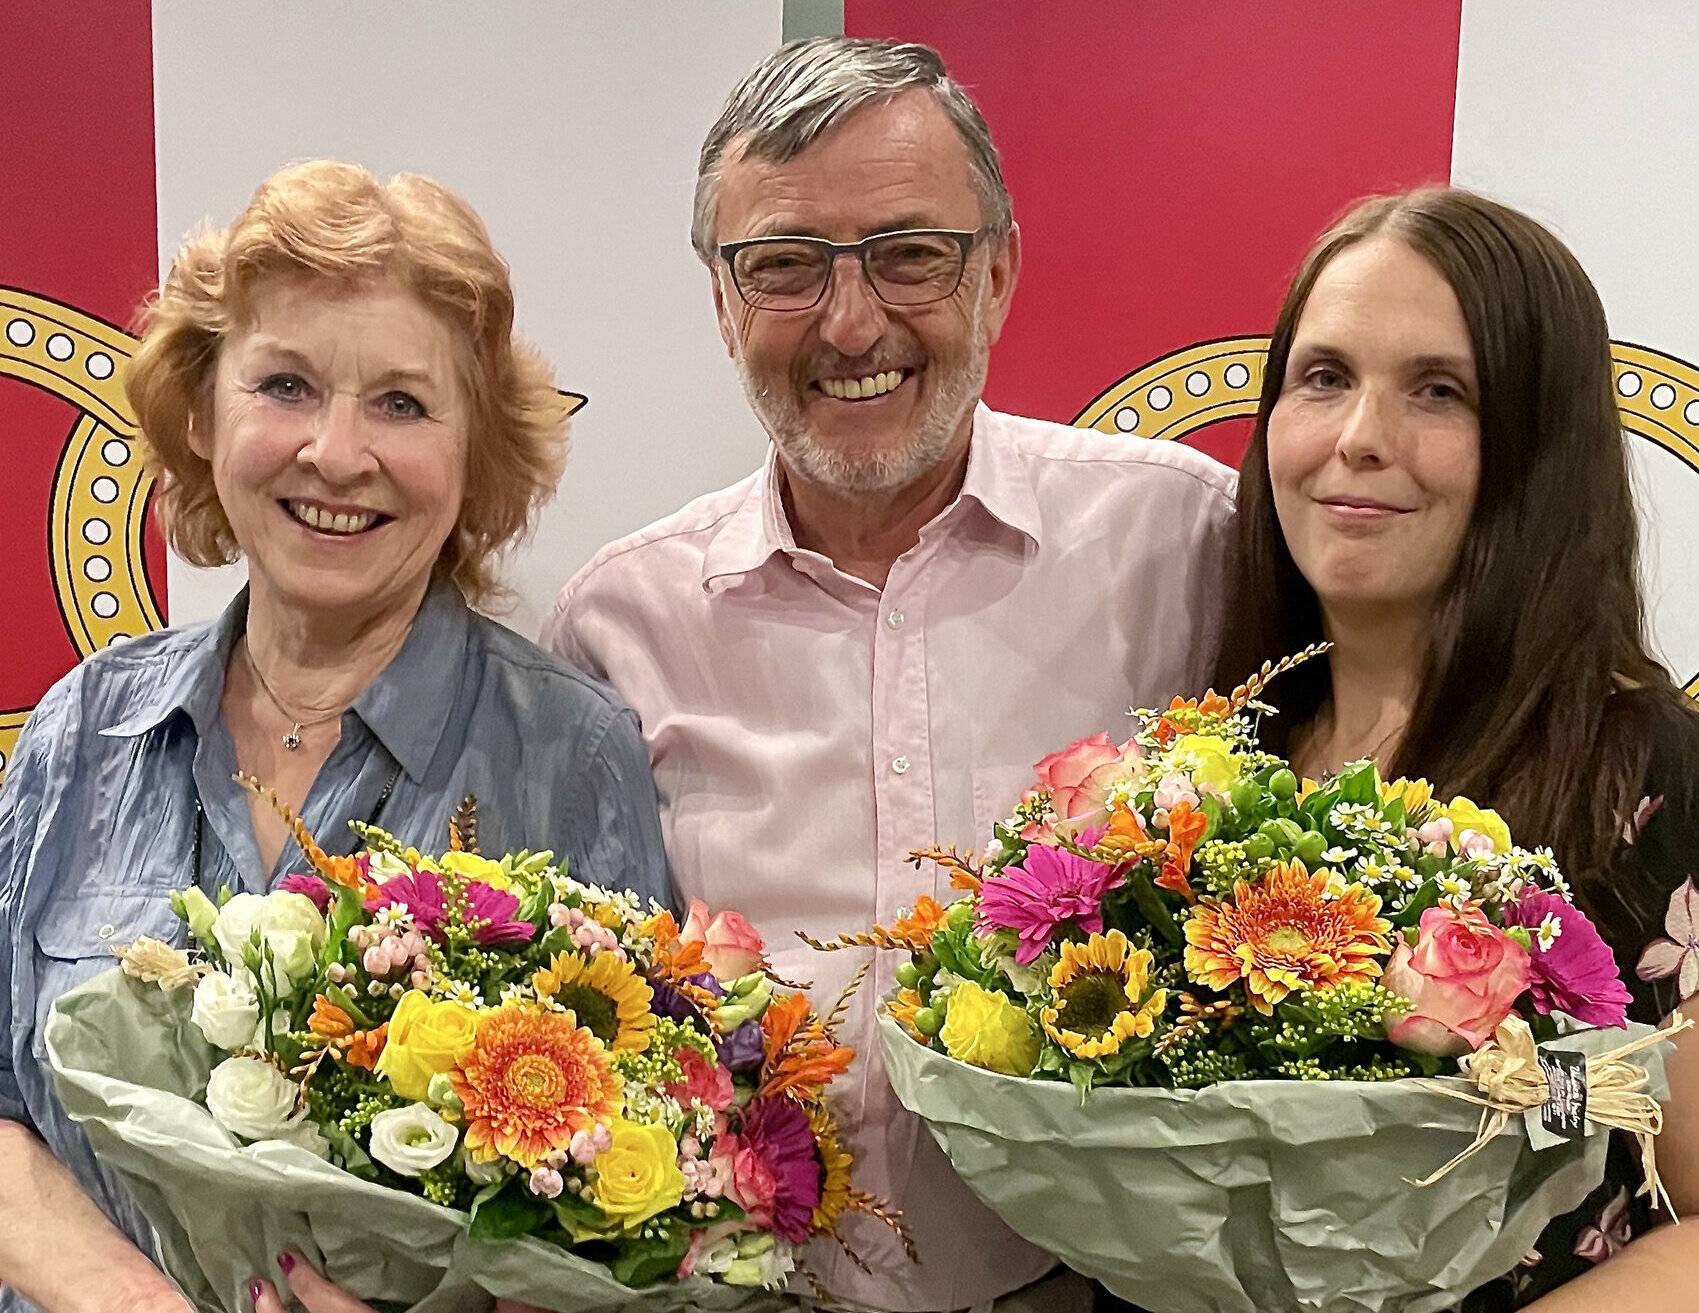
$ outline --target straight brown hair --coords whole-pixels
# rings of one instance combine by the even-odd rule
[[[1473,347],[1480,396],[1480,481],[1475,507],[1431,628],[1421,687],[1402,740],[1383,774],[1427,777],[1443,796],[1462,794],[1502,812],[1523,844],[1551,845],[1585,902],[1594,902],[1644,784],[1654,726],[1672,713],[1690,722],[1691,705],[1645,645],[1635,514],[1625,440],[1617,411],[1605,314],[1593,284],[1566,245],[1529,216],[1464,190],[1426,188],[1362,202],[1316,242],[1289,288],[1272,335],[1253,434],[1241,468],[1232,602],[1215,683],[1230,688],[1263,662],[1293,652],[1324,637],[1320,606],[1287,548],[1276,513],[1267,460],[1268,422],[1281,391],[1294,334],[1318,275],[1341,251],[1371,238],[1397,239],[1432,263],[1458,297]],[[1286,756],[1297,733],[1314,720],[1331,692],[1327,662],[1319,659],[1282,678],[1270,694],[1283,713],[1264,722],[1267,750]]]

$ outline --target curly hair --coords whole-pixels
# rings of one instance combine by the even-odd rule
[[[242,553],[216,492],[211,466],[190,447],[190,425],[209,422],[210,383],[223,337],[250,321],[256,285],[274,274],[308,274],[344,284],[385,276],[397,278],[452,329],[471,412],[465,492],[459,515],[436,563],[435,574],[452,580],[471,604],[487,604],[505,592],[497,581],[496,558],[526,533],[538,509],[552,496],[565,463],[569,443],[567,413],[547,362],[513,333],[514,300],[507,266],[494,250],[482,221],[465,201],[432,179],[404,173],[383,184],[360,165],[320,160],[288,166],[262,183],[245,210],[225,229],[198,232],[184,243],[163,283],[141,308],[141,344],[123,380],[158,487],[158,515],[167,540],[182,557],[197,565],[230,564]]]

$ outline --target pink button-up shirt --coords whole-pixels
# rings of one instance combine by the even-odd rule
[[[891,921],[922,894],[958,898],[939,871],[906,863],[908,850],[936,843],[980,847],[1031,781],[1041,755],[1100,729],[1124,738],[1127,708],[1202,692],[1221,622],[1234,474],[1193,449],[1002,415],[979,406],[962,491],[894,565],[882,591],[796,545],[783,508],[777,463],[602,550],[565,588],[545,629],[545,645],[607,681],[637,710],[661,794],[665,843],[681,895],[744,912],[764,935],[778,974],[813,983],[816,1006],[828,1008],[868,952],[816,953],[795,939],[797,929],[824,939]],[[861,1273],[831,1246],[817,1245],[807,1260],[835,1297],[886,1310],[956,1310],[1034,1281],[1055,1261],[1012,1234],[957,1178],[940,1150],[891,1092],[879,1051],[873,1006],[892,986],[898,955],[883,954],[853,1004],[843,1034],[860,1056],[831,1092],[857,1162],[857,1183],[901,1209],[922,1259],[913,1267],[883,1226],[853,1217],[844,1230],[874,1274]]]

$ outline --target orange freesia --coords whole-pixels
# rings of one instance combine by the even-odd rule
[[[1160,745],[1166,746],[1181,734],[1195,731],[1202,719],[1217,719],[1227,716],[1232,708],[1228,699],[1210,690],[1200,699],[1172,698],[1167,713],[1188,713],[1180,716],[1165,714],[1158,718],[1154,733]]]
[[[1190,901],[1194,898],[1188,875],[1193,853],[1208,824],[1208,818],[1201,812],[1194,809],[1189,802],[1182,801],[1169,811],[1169,842],[1163,858],[1162,869],[1153,882],[1158,886],[1180,894]]]
[[[948,909],[930,896],[922,894],[917,899],[913,909],[907,916],[900,917],[894,921],[890,929],[893,936],[908,941],[916,948],[923,948],[930,944],[933,934],[945,921]]]
[[[387,1041],[388,1022],[380,1024],[375,1030],[357,1032],[348,1039],[344,1057],[352,1065],[369,1070],[374,1070]]]
[[[855,1050],[833,1044],[820,1023],[811,1013],[806,997],[798,993],[775,998],[762,1018],[765,1056],[759,1095],[786,1093],[805,1101],[817,1098],[827,1083],[850,1067]]]
[[[683,942],[677,922],[670,911],[663,910],[652,919],[649,926],[655,941],[652,965],[653,973],[670,982],[685,982],[690,977],[710,970],[703,957],[703,941]],[[708,1006],[714,1006],[711,998]]]
[[[312,1012],[307,1028],[314,1034],[327,1039],[343,1039],[354,1033],[355,1028],[348,1013],[322,993],[315,998]]]

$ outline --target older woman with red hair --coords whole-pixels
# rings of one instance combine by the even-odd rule
[[[179,937],[166,895],[192,879],[209,890],[266,891],[303,860],[279,815],[233,782],[238,770],[269,784],[328,847],[353,845],[347,821],[375,822],[420,847],[440,841],[454,805],[475,795],[485,849],[554,848],[580,878],[668,898],[654,787],[632,713],[605,688],[474,610],[497,596],[496,561],[552,493],[566,457],[566,415],[545,363],[515,337],[509,275],[472,208],[429,178],[403,176],[382,184],[358,166],[315,161],[270,178],[231,226],[190,239],[146,310],[143,342],[125,380],[159,485],[159,519],[174,550],[197,566],[245,560],[249,583],[217,621],[131,639],[86,661],[46,694],[21,737],[0,796],[0,1205],[0,1309],[186,1309],[149,1257],[149,1224],[121,1182],[100,1166],[54,1099],[43,1058],[42,1027],[55,997],[111,964],[110,946],[141,936]]]

